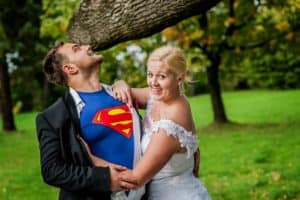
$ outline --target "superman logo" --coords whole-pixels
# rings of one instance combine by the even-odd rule
[[[124,105],[120,105],[122,106],[111,107],[111,108],[104,109],[97,111],[93,118],[92,123],[102,125],[109,127],[113,129],[124,136],[128,138],[130,138],[130,137],[132,133],[132,116],[128,106]]]

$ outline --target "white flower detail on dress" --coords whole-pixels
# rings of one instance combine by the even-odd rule
[[[144,127],[145,133],[149,132],[156,133],[160,127],[161,128],[164,129],[168,135],[171,135],[179,140],[181,147],[185,147],[187,150],[187,158],[188,158],[197,150],[198,146],[198,141],[197,136],[193,135],[191,131],[187,131],[185,128],[180,125],[169,119],[163,119],[156,121],[155,121],[151,118],[150,111],[153,105],[153,97],[151,96],[148,101],[147,104],[146,115],[145,120],[149,120],[150,126],[151,127]],[[150,128],[151,130],[148,129]]]
[[[181,145],[181,147],[185,147],[187,150],[187,158],[188,158],[197,150],[198,146],[198,141],[196,136],[192,134],[192,132],[186,130],[185,128],[171,120],[167,119],[163,119],[158,121],[153,121],[152,124],[151,132],[153,133],[157,133],[159,128],[161,128],[165,130],[167,134],[172,136],[178,139]]]

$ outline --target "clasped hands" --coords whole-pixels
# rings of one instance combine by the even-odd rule
[[[82,139],[79,135],[77,136],[84,146],[94,166],[99,167],[109,167],[110,171],[111,191],[119,191],[124,190],[137,189],[139,186],[138,182],[135,177],[132,171],[132,170],[120,165],[114,164],[93,155],[88,145],[83,138]]]
[[[123,169],[119,170],[113,167],[108,166],[110,167],[111,175],[111,190],[113,191],[128,190],[133,189],[137,189],[139,186],[138,182],[136,181],[133,173],[132,170],[127,169]],[[114,173],[116,172],[116,174],[114,177]],[[122,168],[124,168],[123,166]]]

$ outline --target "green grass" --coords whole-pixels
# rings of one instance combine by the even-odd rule
[[[212,113],[209,95],[202,95],[190,98],[191,105],[195,121],[198,127],[201,151],[201,159],[200,176],[202,181],[208,189],[213,199],[217,200],[226,199],[235,199],[239,200],[248,199],[300,199],[300,135],[300,90],[290,90],[286,91],[255,91],[229,92],[222,94],[229,119],[235,123],[220,127],[209,125],[212,120]],[[57,190],[43,183],[40,174],[38,147],[34,124],[35,113],[27,113],[16,116],[16,122],[19,132],[12,134],[0,134],[0,200],[48,200],[57,199]]]
[[[209,134],[202,134],[200,140],[201,140],[202,160],[200,171],[200,175],[208,188],[214,199],[300,199],[300,159],[299,155],[300,149],[299,125],[276,125],[264,127],[249,127],[244,128],[228,127],[220,133],[211,131]]]
[[[231,92],[223,93],[223,99],[226,111],[229,118],[231,120],[242,123],[260,123],[258,124],[267,123],[295,123],[299,122],[300,118],[300,90],[289,90],[285,91],[253,91]],[[210,101],[210,97],[207,95],[202,95],[200,96],[189,98],[192,106],[194,118],[197,125],[201,127],[206,125],[212,122],[213,117],[212,112],[212,107]]]
[[[56,189],[50,187],[43,183],[40,173],[39,155],[38,148],[38,143],[36,138],[34,118],[36,114],[34,113],[24,113],[26,114],[21,114],[16,117],[16,124],[18,132],[7,134],[0,134],[0,196],[0,200],[48,200],[57,199]]]

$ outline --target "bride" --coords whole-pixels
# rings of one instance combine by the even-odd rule
[[[195,126],[192,117],[190,106],[186,97],[182,92],[182,85],[184,81],[186,69],[186,64],[184,56],[181,50],[177,48],[169,46],[164,46],[155,50],[150,56],[147,63],[147,88],[129,88],[125,82],[121,81],[116,82],[113,91],[116,98],[123,101],[130,99],[124,91],[130,91],[132,98],[136,100],[141,105],[146,105],[146,114],[143,120],[143,125],[144,131],[142,139],[142,147],[143,155],[141,159],[133,170],[127,170],[120,173],[121,185],[127,189],[134,189],[148,183],[148,199],[153,200],[171,200],[175,199],[198,200],[205,200],[210,199],[208,192],[199,179],[193,175],[193,170],[194,162],[193,155],[198,147],[197,140],[195,136]]]

